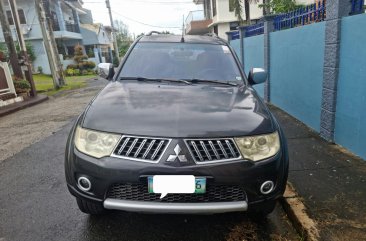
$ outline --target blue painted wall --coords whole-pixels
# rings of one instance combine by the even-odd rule
[[[271,70],[271,102],[317,131],[320,131],[320,124],[321,102],[323,75],[325,28],[325,22],[274,32],[270,34],[271,47],[270,52]]]
[[[245,72],[248,74],[251,68],[256,68],[254,67],[263,68],[264,66],[264,36],[262,35],[258,35],[256,36],[250,37],[244,39],[244,54]],[[260,84],[254,86],[258,94],[262,97],[264,96],[264,84]]]
[[[366,159],[366,33],[365,29],[366,23],[366,14],[353,16],[342,18],[342,25],[340,58],[340,69],[338,86],[336,114],[335,139],[337,143],[347,148],[364,159]]]
[[[245,73],[248,75],[251,68],[256,67],[264,68],[264,39],[263,35],[259,35],[257,36],[246,38],[244,40],[244,53]],[[240,60],[241,57],[240,50],[240,40],[234,40],[229,43],[234,48]],[[263,97],[264,93],[264,84],[259,84],[261,85],[255,85],[254,87],[260,96]]]

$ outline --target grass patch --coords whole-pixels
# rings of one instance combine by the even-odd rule
[[[76,76],[74,76],[66,77],[66,85],[57,90],[54,89],[53,83],[52,76],[40,74],[36,74],[38,75],[33,75],[33,77],[35,84],[37,92],[46,94],[49,96],[51,96],[61,91],[68,90],[77,89],[86,86],[86,81],[96,76],[97,75]]]

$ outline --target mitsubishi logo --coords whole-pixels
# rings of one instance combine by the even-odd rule
[[[187,162],[187,160],[185,156],[186,155],[178,155],[180,154],[182,149],[180,148],[179,144],[177,144],[174,149],[175,155],[171,155],[168,157],[167,162],[173,162],[178,158],[179,161],[182,162]]]

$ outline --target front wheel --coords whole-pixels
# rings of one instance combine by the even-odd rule
[[[103,214],[105,211],[104,207],[101,204],[87,201],[83,200],[79,198],[76,198],[77,203],[80,210],[85,213],[93,215],[96,215]]]

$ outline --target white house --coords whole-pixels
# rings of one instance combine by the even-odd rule
[[[210,20],[207,26],[208,30],[207,32],[216,33],[220,38],[227,39],[226,32],[236,30],[239,25],[238,19],[235,15],[234,9],[229,0],[192,0],[196,4],[203,4],[204,20]],[[263,0],[259,0],[256,4],[254,0],[250,5],[250,17],[251,21],[255,23],[257,21],[263,16],[263,9],[257,5],[263,4]],[[314,3],[316,0],[297,0],[298,3],[303,4],[307,4]],[[191,26],[195,26],[194,19],[191,23],[187,23],[187,30]],[[245,15],[244,6],[243,7],[243,12],[242,16],[243,20],[247,19]],[[189,35],[190,33],[188,30],[187,32]],[[242,0],[242,5],[244,5],[243,2]]]
[[[91,11],[82,7],[83,3],[82,0],[45,0],[45,7],[46,15],[51,19],[54,35],[59,53],[63,56],[61,60],[67,62],[68,57],[72,63],[72,57],[74,53],[74,46],[78,44],[83,45],[83,38],[81,24],[89,24],[93,22],[92,18]],[[26,42],[29,42],[33,47],[36,57],[36,59],[33,64],[35,71],[40,66],[45,74],[49,74],[51,73],[48,59],[43,42],[43,38],[35,6],[35,0],[16,0],[19,14],[22,31]],[[4,3],[6,12],[13,34],[13,39],[17,40],[16,32],[9,4],[7,0],[5,0]],[[4,43],[4,39],[1,27],[0,28],[0,42]]]

